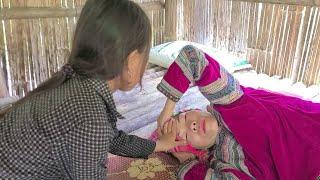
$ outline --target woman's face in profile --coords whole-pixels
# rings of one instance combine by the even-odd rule
[[[207,112],[203,112],[199,110],[192,110],[190,111],[184,112],[180,114],[179,115],[177,121],[178,119],[178,137],[181,139],[185,139],[190,144],[194,147],[199,149],[206,148],[214,143],[218,130],[218,125],[217,121],[211,114]]]

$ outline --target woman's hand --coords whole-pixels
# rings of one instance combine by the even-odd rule
[[[186,145],[186,141],[184,140],[180,141],[176,141],[177,127],[177,121],[171,119],[164,124],[163,128],[159,131],[158,132],[160,136],[156,144],[155,152],[166,151],[168,151],[173,148],[177,146],[181,146]]]

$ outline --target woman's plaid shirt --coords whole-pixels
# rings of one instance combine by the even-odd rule
[[[30,98],[29,100],[18,106],[0,120],[0,179],[106,179],[107,152],[123,156],[147,158],[152,153],[155,147],[155,143],[132,135],[128,135],[121,131],[117,130],[116,125],[117,118],[123,118],[117,111],[111,94],[106,83],[102,81],[83,77],[76,75],[59,87]]]

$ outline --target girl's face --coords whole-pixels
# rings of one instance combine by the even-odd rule
[[[190,144],[194,147],[200,149],[205,149],[209,146],[213,145],[214,142],[218,131],[218,125],[217,121],[210,113],[197,110],[192,110],[180,114],[178,120],[178,134],[179,138],[185,139]]]
[[[127,63],[127,67],[125,67],[121,75],[120,80],[120,87],[119,89],[123,91],[128,91],[135,87],[141,80],[142,76],[143,72],[144,73],[146,66],[145,60],[146,56],[146,52],[139,53],[138,49],[130,53],[127,59],[128,65]]]

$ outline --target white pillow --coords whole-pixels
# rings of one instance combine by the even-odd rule
[[[221,51],[215,48],[201,44],[187,41],[172,41],[174,42],[169,42],[155,46],[155,47],[151,48],[150,53],[149,61],[150,63],[158,65],[165,68],[168,68],[173,62],[178,55],[180,51],[184,46],[188,45],[192,45],[200,49],[212,57],[228,70],[229,72],[233,72],[238,70],[250,68],[252,67],[248,62],[246,59],[242,59],[227,53],[228,52]]]

